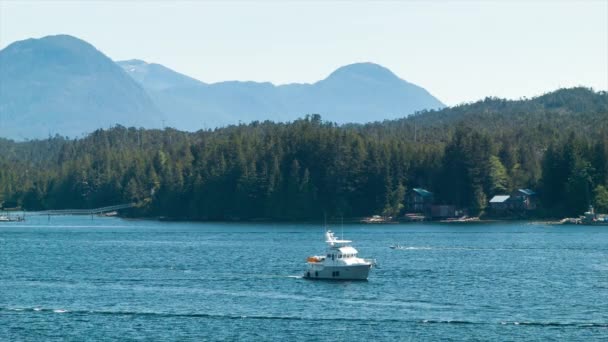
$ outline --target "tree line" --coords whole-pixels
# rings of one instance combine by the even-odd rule
[[[422,187],[434,192],[437,203],[449,204],[468,209],[472,215],[487,212],[488,199],[497,194],[504,194],[518,188],[532,188],[539,194],[541,204],[537,216],[579,215],[590,204],[608,213],[608,94],[584,88],[559,90],[536,98],[511,101],[493,98],[436,111],[421,112],[403,119],[359,125],[339,125],[324,121],[316,113],[290,123],[255,122],[190,133],[172,129],[156,130],[116,127],[98,130],[79,140],[57,136],[42,140],[19,142],[0,139],[0,201],[6,206],[21,206],[28,210],[99,207],[134,201],[140,205],[130,211],[131,215],[195,220],[264,219],[292,220],[317,219],[324,216],[360,217],[376,214],[395,216],[403,214],[407,189]]]

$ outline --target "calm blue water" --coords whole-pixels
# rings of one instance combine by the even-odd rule
[[[380,268],[373,269],[368,282],[321,282],[301,279],[305,257],[324,251],[322,228],[313,225],[271,224],[174,223],[125,220],[114,218],[62,217],[48,218],[31,216],[26,223],[0,223],[0,339],[9,340],[245,340],[457,340],[472,339],[495,340],[599,340],[608,338],[608,227],[552,226],[528,223],[460,225],[344,225],[344,236],[354,241],[362,256],[376,258]],[[396,242],[407,247],[403,250],[392,250],[387,247]]]

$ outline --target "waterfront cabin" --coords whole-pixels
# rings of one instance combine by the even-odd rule
[[[536,193],[529,189],[519,189],[515,191],[510,195],[509,201],[511,204],[511,208],[518,210],[532,210],[536,209]]]
[[[503,213],[507,211],[511,214],[522,215],[527,215],[528,212],[536,209],[536,193],[529,189],[517,189],[509,195],[495,195],[489,202],[489,206],[495,213]]]
[[[510,201],[509,200],[511,196],[507,195],[496,195],[490,200],[489,204],[491,209],[497,211],[504,211],[510,209],[511,205]]]
[[[425,189],[421,188],[414,188],[407,193],[406,200],[406,210],[411,213],[423,213],[429,217],[431,213],[431,209],[434,199],[434,195],[430,192]]]

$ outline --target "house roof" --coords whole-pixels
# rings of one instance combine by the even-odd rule
[[[490,203],[503,203],[507,201],[510,197],[509,195],[495,195],[490,201]]]
[[[425,197],[429,197],[433,196],[433,193],[430,192],[425,189],[421,188],[413,188],[412,190],[420,195],[420,196]]]
[[[529,189],[518,189],[518,191],[526,195],[531,196],[536,194],[535,192]]]

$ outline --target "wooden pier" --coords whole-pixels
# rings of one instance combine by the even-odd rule
[[[138,205],[135,203],[129,203],[127,204],[122,204],[92,209],[73,209],[51,210],[28,213],[28,215],[45,215],[49,216],[70,215],[100,215],[106,213],[120,210],[135,207]]]

